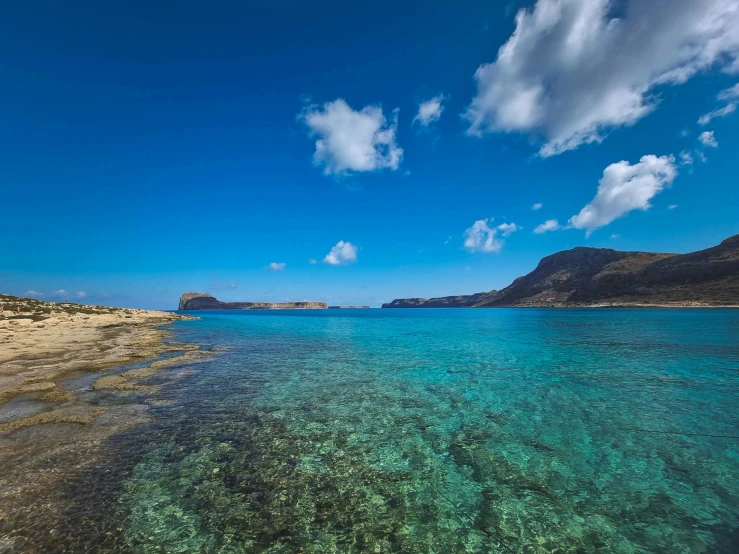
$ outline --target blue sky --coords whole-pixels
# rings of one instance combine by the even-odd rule
[[[739,189],[735,175],[739,114],[734,113],[739,87],[739,16],[734,0],[671,1],[539,0],[535,2],[398,3],[192,2],[22,2],[7,6],[1,23],[0,188],[2,194],[0,290],[13,294],[152,308],[174,308],[181,291],[209,291],[223,300],[319,300],[377,305],[397,297],[460,294],[500,288],[533,269],[546,254],[580,245],[631,250],[686,252],[710,246],[739,231]]]

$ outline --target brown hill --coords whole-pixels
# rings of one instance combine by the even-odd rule
[[[533,272],[519,278],[492,298],[475,305],[479,307],[512,306],[592,306],[596,305],[617,306],[663,305],[674,306],[739,306],[739,235],[724,240],[719,246],[683,255],[662,253],[624,252],[608,249],[579,247],[544,257]]]
[[[464,295],[440,297],[427,299],[423,298],[414,298],[396,299],[389,303],[382,304],[382,308],[428,308],[451,307],[470,307],[483,302],[493,297],[498,291],[494,291],[478,293],[470,295]]]
[[[382,308],[409,307],[541,307],[616,306],[739,306],[739,234],[725,240],[717,246],[688,254],[626,252],[610,249],[579,247],[553,254],[542,259],[535,270],[525,276],[517,278],[512,284],[502,290],[465,296],[445,297],[426,300],[421,298],[396,299]]]

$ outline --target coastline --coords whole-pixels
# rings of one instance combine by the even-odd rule
[[[0,406],[19,395],[38,394],[39,400],[57,403],[71,403],[75,401],[74,394],[61,388],[60,382],[78,374],[97,372],[155,358],[163,353],[196,349],[190,345],[164,344],[168,333],[160,328],[175,321],[195,319],[194,317],[170,312],[82,306],[71,304],[59,304],[22,299],[8,302],[3,296],[4,309],[0,313]],[[6,310],[9,303],[12,310]]]

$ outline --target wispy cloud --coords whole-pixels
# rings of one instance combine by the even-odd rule
[[[33,290],[28,290],[27,292],[26,290],[25,296],[30,297],[41,297],[45,295],[41,292],[40,292]]]
[[[561,228],[558,222],[558,220],[554,219],[549,219],[544,222],[536,227],[533,231],[533,233],[538,234],[542,234],[551,231],[557,230]]]
[[[282,271],[286,268],[286,263],[282,262],[278,263],[277,262],[273,262],[269,264],[268,269],[272,270],[273,271]]]
[[[439,120],[444,109],[443,105],[444,97],[443,95],[438,95],[430,99],[419,104],[417,113],[412,122],[427,128],[433,123]]]
[[[697,122],[701,125],[705,125],[715,118],[725,117],[736,111],[736,104],[735,100],[739,99],[739,82],[737,84],[729,88],[722,90],[717,96],[717,100],[727,102],[727,104],[701,116]]]
[[[76,291],[75,296],[80,299],[85,298],[87,295],[88,294],[84,291]]]
[[[226,282],[214,280],[214,281],[210,283],[207,287],[208,290],[217,290],[221,291],[230,290],[237,288],[237,284],[233,281],[228,281]]]
[[[543,206],[543,204],[541,203],[536,203],[532,205],[532,210],[536,211],[540,210]]]
[[[729,103],[723,107],[716,109],[701,116],[697,122],[701,125],[706,125],[712,120],[716,118],[726,117],[732,113],[736,110],[736,105],[733,103]]]

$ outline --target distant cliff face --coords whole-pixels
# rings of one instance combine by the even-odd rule
[[[662,305],[707,306],[739,305],[739,234],[724,241],[720,245],[704,250],[682,255],[660,253],[622,252],[616,250],[579,247],[544,257],[533,272],[519,278],[492,298],[477,305],[483,307],[506,306],[594,306]]]
[[[178,310],[234,310],[257,309],[323,309],[327,308],[327,304],[322,302],[293,302],[279,303],[257,302],[221,302],[211,295],[207,293],[184,293],[180,299]]]
[[[414,298],[396,299],[389,303],[382,304],[382,308],[429,308],[452,307],[471,307],[492,297],[498,292],[496,291],[485,292],[469,295],[465,295],[441,297],[427,299],[423,298]]]
[[[445,297],[427,300],[420,298],[398,299],[388,304],[383,304],[383,308],[406,307],[533,307],[602,306],[739,306],[739,235],[724,240],[720,245],[700,251],[682,255],[664,253],[626,252],[609,249],[579,247],[553,254],[542,259],[535,270],[500,291],[460,297]]]

